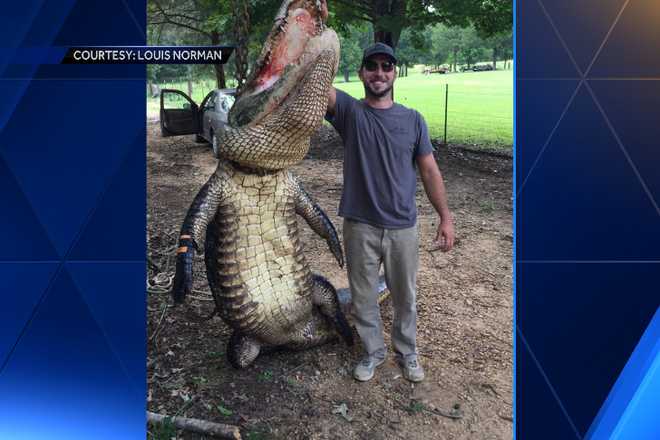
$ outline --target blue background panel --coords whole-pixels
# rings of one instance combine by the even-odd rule
[[[565,409],[567,418],[581,436],[585,434],[599,410],[659,304],[658,298],[650,288],[657,278],[658,264],[556,263],[528,263],[518,265],[517,274],[525,287],[518,290],[518,310],[526,313],[519,313],[517,326],[526,339],[524,344],[518,344],[518,349],[531,352],[538,362],[537,366],[531,364],[517,365],[520,376],[531,374],[530,369],[540,369],[547,378],[546,392],[555,393],[559,404]],[[523,411],[542,416],[544,408],[532,405]],[[519,391],[529,399],[524,386]]]
[[[538,6],[544,8],[549,18],[556,27],[556,32],[570,49],[571,55],[582,72],[586,71],[594,58],[626,0],[577,0],[575,1],[544,1]],[[543,63],[544,68],[547,63]]]
[[[655,440],[660,438],[660,425],[657,420],[658,414],[658,397],[660,394],[660,356],[656,356],[655,359],[643,381],[617,425],[616,429],[612,434],[612,438],[618,440]]]
[[[142,439],[146,438],[145,230],[146,213],[145,90],[145,66],[8,65],[13,48],[106,44],[145,45],[145,3],[141,1],[26,1],[6,3],[0,16],[0,36],[3,40],[0,61],[0,204],[3,208],[0,223],[6,239],[0,252],[0,293],[2,297],[0,347],[0,439]]]
[[[660,361],[660,309],[658,309],[608,396],[588,432],[586,438],[590,439],[599,438],[618,438],[651,439],[658,438],[660,427],[657,422],[657,401],[660,391],[660,371],[657,366]]]
[[[548,78],[574,77],[578,74],[569,56],[563,48],[562,42],[555,33],[551,24],[546,17],[547,12],[543,3],[533,0],[517,1],[515,5],[517,17],[515,30],[516,34],[515,42],[517,55],[516,64],[517,77],[534,78]]]
[[[28,85],[0,135],[0,156],[11,170],[24,195],[28,199],[60,256],[65,255],[102,197],[106,189],[114,179],[129,150],[136,147],[144,153],[145,125],[144,103],[137,104],[138,100],[144,101],[143,84],[133,81],[95,81],[47,80],[33,82]],[[132,159],[137,172],[143,172],[131,180],[137,192],[144,189],[144,168],[135,165],[135,159],[145,162],[138,152]]]
[[[622,12],[616,26],[612,30],[611,35],[605,43],[599,57],[594,63],[592,70],[593,76],[609,78],[639,78],[660,77],[660,34],[658,27],[660,20],[660,3],[654,0],[628,0],[625,8]],[[646,84],[649,89],[657,88],[650,84]],[[590,15],[596,15],[600,12],[593,11]],[[603,2],[599,2],[593,6],[598,7]]]
[[[591,260],[638,259],[645,258],[660,259],[660,240],[659,213],[639,176],[626,157],[628,153],[622,149],[586,87],[581,86],[545,150],[537,154],[535,146],[530,146],[530,153],[524,153],[519,171],[530,170],[528,177],[518,196],[520,207],[518,224],[526,233],[519,234],[521,255],[527,260],[549,259],[554,260]],[[536,157],[540,157],[535,167],[531,167]],[[634,212],[634,222],[629,216]],[[526,86],[531,82],[523,81]]]
[[[46,289],[50,285],[58,267],[57,263],[38,262],[33,264],[11,263],[0,264],[0,278],[8,288],[4,291],[3,299],[5,306],[0,309],[0,320],[3,326],[3,330],[0,334],[0,368],[5,365],[27,323],[32,319],[35,309],[41,300]]]
[[[0,439],[119,439],[137,438],[137,428],[144,424],[146,407],[143,383],[136,387],[132,384],[92,312],[81,296],[66,270],[61,270],[33,320],[0,376]]]
[[[660,3],[648,0],[589,0],[571,1],[523,0],[516,2],[517,23],[515,216],[516,302],[516,436],[523,439],[561,439],[659,438],[660,426],[656,411],[660,404],[654,358],[644,347],[660,346],[660,325],[651,320],[660,307],[660,289],[656,280],[660,265],[660,174],[656,173],[660,162],[658,108],[660,100],[660,71],[658,62]]]

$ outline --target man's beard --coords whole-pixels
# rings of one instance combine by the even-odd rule
[[[365,94],[368,98],[381,98],[385,96],[392,90],[393,84],[390,84],[387,88],[382,91],[378,92],[373,91],[370,87],[368,83],[363,83]]]

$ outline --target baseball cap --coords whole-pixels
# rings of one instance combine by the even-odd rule
[[[364,50],[362,61],[363,62],[368,58],[374,55],[380,54],[388,56],[396,65],[397,59],[392,48],[386,44],[378,42]]]

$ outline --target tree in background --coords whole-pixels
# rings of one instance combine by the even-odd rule
[[[459,52],[461,61],[466,65],[469,70],[476,62],[485,58],[486,56],[486,52],[483,41],[472,27],[468,27],[458,30],[460,37],[460,47]]]
[[[154,84],[168,82],[179,81],[183,79],[190,79],[191,71],[187,65],[179,64],[151,64],[147,66],[147,78],[150,96],[154,97],[158,95],[161,90]],[[181,41],[190,41],[195,37],[189,35],[187,30],[183,31],[178,28],[173,27],[153,26],[147,27],[147,40],[149,44],[160,45],[173,45],[182,44]],[[207,68],[207,66],[198,65],[197,68]]]
[[[510,30],[512,25],[512,0],[352,0],[331,0],[329,5],[331,12],[331,25],[343,33],[348,25],[365,21],[371,23],[373,27],[374,41],[385,43],[396,49],[403,31],[407,28],[421,30],[430,25],[441,23],[450,26],[467,27],[470,23],[481,35],[491,35],[498,32]]]
[[[440,65],[444,60],[439,60],[443,55],[439,53],[434,53],[434,49],[431,44],[425,31],[420,31],[413,29],[403,29],[396,52],[399,66],[399,76],[407,76],[408,67],[417,63],[433,65]]]
[[[237,83],[237,88],[240,89],[245,83],[248,73],[248,44],[250,32],[250,9],[248,0],[231,0],[233,11],[234,9],[233,24],[234,34],[236,41],[236,47],[234,52],[235,70],[235,76]]]
[[[512,57],[511,38],[512,0],[328,0],[330,12],[329,25],[338,32],[342,49],[339,69],[346,82],[359,67],[363,49],[375,41],[385,42],[396,48],[399,61],[399,75],[406,76],[409,66],[420,63],[437,66],[448,63],[453,71],[457,71],[459,63],[471,65],[490,56],[493,61]],[[234,62],[223,65],[214,65],[211,73],[208,66],[196,66],[190,71],[182,66],[149,66],[148,75],[150,82],[188,78],[192,75],[214,76],[218,88],[227,87],[227,78],[234,78],[239,87],[248,75],[248,67],[253,65],[262,48],[263,42],[273,25],[273,18],[282,0],[148,0],[148,41],[152,44],[235,44]]]
[[[476,2],[476,11],[471,15],[471,20],[477,32],[483,37],[487,37],[502,32],[511,32],[512,28],[513,10],[513,4],[512,0],[480,0]]]
[[[361,27],[355,26],[351,26],[345,31],[344,35],[339,34],[341,48],[340,55],[339,71],[344,75],[344,82],[349,82],[350,74],[357,71],[361,62],[363,49],[361,43],[365,38],[365,34],[368,39],[369,37],[369,31],[366,25],[362,25]]]
[[[498,33],[491,36],[486,39],[485,42],[492,51],[492,57],[493,69],[496,69],[496,62],[499,60],[507,61],[513,57],[512,44],[512,31],[507,32]]]
[[[459,54],[463,46],[463,38],[464,34],[461,28],[457,27],[451,27],[441,24],[437,24],[428,28],[427,35],[427,39],[430,40],[431,53],[435,53],[436,66],[443,63],[448,62],[451,71],[457,71],[457,64],[459,61]]]
[[[203,44],[218,45],[222,42],[220,36],[231,35],[231,9],[228,1],[210,0],[147,0],[148,25],[166,28],[174,27],[178,29],[174,44]],[[226,77],[223,64],[213,64],[218,88],[226,88]]]

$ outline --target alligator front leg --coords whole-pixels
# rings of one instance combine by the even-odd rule
[[[335,257],[340,267],[343,268],[344,262],[342,247],[335,228],[325,213],[304,189],[297,178],[289,173],[291,184],[294,191],[295,209],[296,213],[304,218],[313,231],[326,240],[331,251]]]
[[[199,245],[202,241],[208,223],[213,219],[226,191],[226,179],[216,171],[198,193],[188,211],[181,229],[176,260],[176,269],[172,294],[175,303],[181,303],[192,290],[193,274],[193,260],[195,252],[200,250]]]

